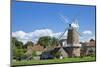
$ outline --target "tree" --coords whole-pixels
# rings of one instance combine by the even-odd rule
[[[90,42],[94,42],[95,40],[94,39],[90,39]]]
[[[38,41],[38,45],[39,44],[45,47],[50,47],[56,45],[58,45],[59,41],[59,40],[54,37],[46,36],[42,36],[44,37],[40,37]]]
[[[11,40],[12,47],[13,47],[17,46],[15,44],[17,41],[18,40],[14,37],[12,37]]]
[[[26,49],[21,49],[15,48],[13,51],[13,58],[17,60],[19,60],[23,59],[24,55],[25,57]]]
[[[12,44],[12,49],[13,47],[16,48],[14,47],[19,48],[23,48],[23,42],[19,41],[14,37],[12,37],[12,42],[11,40]]]
[[[35,44],[31,41],[28,41],[24,46],[24,48],[27,48],[27,46],[33,46]]]
[[[50,36],[42,36],[44,37],[40,37],[38,41],[38,45],[39,44],[45,47],[50,45],[50,40],[51,40]]]
[[[59,44],[59,40],[57,38],[53,37],[52,38],[52,42],[51,46],[57,46]]]
[[[17,48],[21,49],[22,47],[23,49],[23,42],[19,41],[18,40],[15,44]]]
[[[27,50],[23,48],[23,42],[17,40],[17,38],[13,37],[12,38],[11,42],[12,46],[12,58],[15,59],[19,60],[22,59],[22,58],[24,55],[26,51]]]
[[[60,58],[61,54],[61,52],[57,51],[59,52],[54,53],[56,52],[52,52],[51,54],[56,58]]]
[[[34,52],[33,50],[32,55],[35,56],[37,55],[35,50]]]

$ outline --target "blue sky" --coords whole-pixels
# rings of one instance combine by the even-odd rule
[[[12,32],[20,31],[20,30],[28,33],[29,32],[36,31],[34,30],[41,29],[46,29],[44,28],[50,29],[54,32],[56,33],[59,32],[63,32],[66,26],[64,23],[61,22],[63,22],[60,17],[59,14],[63,14],[69,22],[70,23],[71,23],[73,19],[77,19],[80,27],[79,30],[80,32],[87,31],[85,30],[93,32],[92,33],[91,37],[92,36],[96,35],[95,34],[95,22],[96,24],[95,19],[95,6],[86,6],[74,5],[54,4],[43,3],[27,2],[17,2],[13,1],[12,4]]]

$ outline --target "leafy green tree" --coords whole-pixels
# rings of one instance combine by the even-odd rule
[[[39,44],[45,47],[50,45],[50,43],[51,37],[49,36],[42,36],[44,37],[40,37],[38,41],[38,45]]]
[[[14,48],[14,53],[13,58],[19,60],[20,60],[25,56],[26,50],[27,49],[20,49],[16,48],[15,50]]]
[[[33,50],[32,55],[32,56],[36,56],[37,55],[35,50],[34,52]]]
[[[90,42],[95,41],[94,39],[90,39]]]
[[[59,44],[59,40],[57,38],[53,37],[52,38],[52,42],[51,46],[57,46]]]
[[[15,44],[17,41],[18,40],[14,37],[12,37],[11,40],[12,48],[16,46]]]
[[[59,58],[61,54],[61,52],[55,52],[57,53],[53,52],[51,53],[55,58]]]
[[[14,47],[19,48],[23,48],[23,42],[19,41],[14,37],[12,37],[12,43],[11,41],[12,45],[12,49]]]
[[[14,37],[13,36],[11,41],[12,47],[12,58],[15,59],[21,59],[22,55],[23,57],[24,55],[26,51],[27,50],[23,48],[23,43],[20,41],[19,41]]]
[[[30,45],[31,46],[35,45],[34,44],[32,41],[28,41],[24,46],[24,48],[28,48],[26,47]]]
[[[50,47],[58,44],[59,42],[59,40],[54,37],[46,36],[42,36],[44,37],[40,37],[38,41],[38,45],[39,44],[45,47]]]
[[[22,47],[23,49],[23,43],[21,41],[17,41],[15,44],[17,48],[21,49]]]

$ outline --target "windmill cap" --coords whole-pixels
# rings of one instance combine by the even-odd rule
[[[71,27],[75,28],[79,28],[79,25],[74,23],[73,24],[72,22]]]

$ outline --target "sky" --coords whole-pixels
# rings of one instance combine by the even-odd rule
[[[95,16],[95,6],[84,6],[80,5],[64,4],[57,4],[45,3],[29,2],[21,2],[13,0],[11,8],[12,13],[11,11],[12,16],[11,14],[12,22],[12,36],[13,36],[19,39],[19,40],[24,42],[24,43],[28,41],[28,40],[32,40],[34,42],[38,40],[40,38],[38,37],[45,36],[49,36],[47,35],[57,37],[63,32],[66,27],[68,27],[68,23],[72,23],[74,19],[77,19],[79,26],[79,32],[83,35],[79,37],[81,41],[86,41],[91,38],[95,38],[95,22],[96,24],[95,19],[96,21]],[[67,22],[67,23],[65,23],[65,22],[61,16],[59,15],[63,15],[66,18]],[[67,34],[67,31],[66,34],[64,36],[68,35]]]

